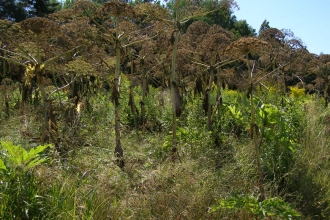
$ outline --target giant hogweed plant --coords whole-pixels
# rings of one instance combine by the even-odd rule
[[[188,0],[175,0],[171,2],[170,1],[169,6],[172,17],[167,13],[166,12],[166,16],[161,15],[156,13],[152,13],[150,9],[146,10],[152,19],[159,20],[172,27],[173,31],[171,39],[172,54],[171,63],[171,88],[172,110],[172,153],[177,151],[176,144],[177,146],[177,116],[179,116],[181,112],[182,104],[181,98],[179,94],[177,78],[177,59],[178,51],[179,37],[182,31],[182,25],[184,24],[193,18],[203,16],[216,11],[222,8],[226,8],[237,7],[236,2],[231,0],[229,1],[225,1],[215,2],[215,7],[211,10],[203,11],[203,9],[197,7],[192,1]]]
[[[256,69],[256,61],[250,60],[250,56],[254,54],[261,54],[268,46],[267,42],[252,38],[243,38],[230,45],[227,49],[229,54],[233,56],[246,55],[242,60],[246,65],[248,75],[247,80],[248,87],[247,96],[244,100],[246,113],[242,113],[238,106],[228,106],[228,108],[237,121],[237,123],[242,125],[248,128],[250,137],[252,140],[255,150],[255,158],[258,176],[257,187],[259,191],[258,201],[262,202],[267,200],[264,187],[265,173],[269,179],[271,174],[276,180],[277,183],[282,182],[283,178],[288,174],[292,160],[292,155],[295,149],[293,140],[287,137],[291,127],[287,125],[286,115],[274,106],[267,104],[263,104],[261,99],[254,94],[255,86],[259,84],[264,86],[261,82],[265,77],[273,73],[276,69],[268,73]],[[273,167],[278,167],[278,169],[273,171]],[[270,145],[270,143],[274,143],[274,145]],[[281,149],[274,149],[279,147]]]
[[[254,130],[251,129],[251,105],[247,97],[237,94],[236,100],[232,100],[231,103],[226,102],[225,105],[237,124],[247,130],[251,138],[257,134],[260,166],[256,172],[262,172],[262,181],[269,180],[274,184],[279,194],[283,193],[285,181],[291,170],[294,164],[294,155],[300,148],[298,141],[299,127],[295,118],[300,113],[293,110],[297,107],[294,102],[296,100],[286,99],[287,107],[279,106],[269,103],[265,103],[262,98],[254,95],[253,99],[253,103],[255,115],[255,123]],[[220,209],[247,212],[251,213],[258,218],[278,217],[282,219],[300,219],[301,214],[294,209],[286,202],[281,198],[267,198],[260,189],[260,186],[263,187],[264,182],[258,182],[259,191],[257,195],[230,195],[229,197],[219,200],[219,204],[211,207],[211,211],[216,211]],[[260,179],[260,173],[258,174]]]
[[[322,91],[323,89],[323,95],[325,103],[325,107],[327,107],[330,100],[329,95],[330,97],[330,56],[327,54],[323,54],[318,57],[318,58],[313,60],[314,64],[310,69],[312,74],[315,74],[317,77],[316,82],[316,89]]]
[[[208,119],[207,126],[210,131],[212,127],[212,117],[214,112],[218,112],[218,118],[221,119],[220,112],[222,95],[221,97],[222,73],[222,69],[224,66],[237,61],[237,59],[233,59],[224,55],[224,52],[227,46],[234,39],[234,35],[231,32],[227,31],[219,26],[208,27],[206,23],[198,21],[189,26],[185,37],[190,39],[189,42],[191,47],[198,52],[193,52],[191,56],[187,56],[191,63],[206,69],[201,73],[197,73],[202,82],[204,95],[203,103],[203,107]],[[216,106],[218,111],[213,111],[211,103],[211,95],[212,85],[217,82],[216,89],[217,89]]]
[[[51,101],[47,95],[45,87],[46,79],[45,81],[44,71],[46,67],[53,63],[61,57],[78,49],[80,47],[73,48],[72,50],[68,50],[57,55],[46,59],[42,55],[42,49],[44,44],[45,36],[58,36],[61,34],[58,24],[46,18],[30,18],[21,22],[21,27],[27,35],[35,36],[35,42],[31,42],[29,43],[35,46],[28,48],[14,41],[12,37],[5,33],[4,34],[7,38],[16,48],[17,52],[4,50],[6,49],[0,47],[0,50],[5,51],[8,56],[0,56],[1,59],[11,62],[24,67],[25,71],[22,102],[28,101],[24,95],[24,87],[31,87],[35,78],[38,89],[41,94],[42,105],[43,109],[44,119],[41,129],[42,133],[41,138],[41,142],[54,141],[56,134],[56,128],[53,126],[57,123],[52,119],[51,112],[52,106]],[[32,49],[34,53],[28,52]]]
[[[116,140],[114,153],[117,158],[116,162],[120,168],[124,168],[124,151],[121,144],[120,131],[120,110],[119,106],[120,94],[120,77],[122,61],[125,57],[124,49],[151,39],[158,35],[156,33],[152,36],[141,34],[136,25],[133,21],[139,19],[141,11],[135,10],[134,7],[123,2],[113,1],[104,4],[95,14],[93,18],[86,9],[85,12],[89,17],[103,33],[104,36],[108,43],[114,45],[115,53],[115,73],[112,82],[110,83],[112,92],[111,97],[113,103],[115,107],[115,134]],[[98,22],[98,20],[104,21],[102,23]]]

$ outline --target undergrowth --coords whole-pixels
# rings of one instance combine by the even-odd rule
[[[254,99],[257,112],[256,122],[259,128],[262,171],[264,175],[262,182],[265,189],[265,197],[263,201],[259,200],[258,170],[255,161],[254,146],[249,133],[250,114],[249,103],[244,93],[224,89],[223,94],[224,103],[219,111],[220,117],[213,116],[213,129],[209,131],[206,125],[207,121],[202,108],[202,98],[188,96],[183,114],[177,119],[178,150],[174,156],[171,150],[171,104],[160,90],[149,88],[146,111],[148,129],[134,129],[128,105],[128,97],[123,95],[121,99],[123,114],[121,120],[122,144],[124,150],[125,166],[122,170],[116,166],[114,153],[115,139],[113,118],[114,108],[106,91],[95,95],[89,99],[91,110],[84,109],[78,126],[73,133],[63,132],[62,119],[58,117],[61,139],[61,145],[65,146],[66,154],[49,149],[41,155],[49,159],[28,170],[22,171],[15,170],[12,164],[4,163],[6,168],[1,171],[1,187],[9,191],[0,192],[1,206],[0,216],[4,219],[16,219],[19,211],[21,219],[263,219],[328,219],[330,215],[329,205],[330,195],[329,175],[330,157],[330,109],[325,109],[322,103],[313,96],[302,95],[300,91],[292,90],[292,95],[280,96],[275,92],[263,97],[262,93]],[[28,105],[21,109],[15,109],[13,102],[10,119],[6,119],[1,115],[0,140],[20,146],[28,150],[38,147],[39,123],[37,107]],[[17,185],[10,185],[10,181],[21,181],[20,190],[31,193],[29,202],[23,197],[9,193],[16,190]],[[27,212],[14,209],[19,204],[23,207],[33,207],[33,211]],[[135,99],[137,103],[141,100],[141,92],[138,88],[135,92]],[[6,152],[1,148],[1,159],[6,162]],[[15,203],[6,202],[14,198],[22,203]],[[20,180],[11,180],[18,175],[23,175]],[[154,103],[164,103],[160,108]]]

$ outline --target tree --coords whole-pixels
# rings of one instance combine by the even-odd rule
[[[3,0],[2,2],[1,0],[0,13],[0,18],[3,19],[7,19],[13,21],[19,22],[27,18],[27,12],[25,9],[25,5],[23,2],[14,0]]]
[[[232,7],[222,7],[218,10],[206,14],[202,16],[194,17],[182,25],[183,32],[185,32],[190,25],[195,21],[204,21],[211,26],[216,25],[222,26],[221,27],[234,33],[237,39],[244,36],[247,37],[251,37],[256,35],[255,30],[248,24],[246,20],[238,20],[234,14],[233,9],[238,8],[238,4],[231,2]],[[227,4],[231,1],[225,0],[219,1],[198,1],[194,3],[195,6],[200,8],[205,11],[211,11],[215,8]],[[173,8],[173,1],[167,4],[170,9]]]
[[[38,16],[39,17],[44,17],[48,14],[52,13],[60,9],[60,4],[61,3],[56,0],[32,0],[34,1],[28,0],[3,0],[3,3],[1,7],[0,5],[0,18],[5,19],[6,19],[18,22],[25,20],[27,18]]]
[[[265,19],[261,25],[258,32],[259,35],[264,31],[269,28],[270,28],[269,23],[266,19]]]
[[[53,13],[58,10],[59,10],[60,2],[59,2],[56,0],[34,0],[33,7],[34,8],[30,11],[30,15],[29,17],[37,16],[38,17],[44,17],[49,14]]]
[[[236,35],[237,39],[241,37],[252,37],[256,35],[255,33],[255,29],[254,29],[248,24],[246,20],[239,20],[234,22],[234,26],[231,30],[231,32],[232,32]]]
[[[310,69],[311,72],[317,76],[317,78],[315,81],[315,87],[320,90],[322,91],[323,89],[323,95],[325,103],[325,108],[326,106],[327,108],[330,101],[329,95],[330,97],[330,54],[323,54],[313,59],[311,63],[314,63]]]

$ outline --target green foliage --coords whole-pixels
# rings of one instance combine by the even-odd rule
[[[15,169],[18,168],[22,169],[22,173],[26,172],[32,168],[41,164],[48,160],[44,158],[40,158],[40,153],[44,152],[44,150],[48,148],[52,148],[52,145],[41,145],[36,148],[32,148],[30,151],[26,151],[23,147],[17,146],[10,142],[0,142],[3,150],[3,154],[6,161],[10,167]]]
[[[40,153],[44,152],[46,148],[51,147],[51,145],[39,146],[28,151],[21,147],[17,146],[10,142],[1,142],[1,151],[3,160],[0,159],[0,166],[2,171],[0,188],[1,188],[0,196],[1,200],[0,215],[2,219],[33,219],[42,216],[42,210],[43,206],[42,201],[42,196],[38,195],[38,184],[32,169],[46,161],[46,159],[40,157]]]
[[[52,13],[58,10],[59,10],[59,8],[60,2],[56,0],[37,0],[33,1],[23,0],[16,1],[12,0],[7,0],[1,2],[4,4],[3,7],[0,11],[0,17],[3,18],[10,20],[15,20],[13,21],[19,22],[27,18],[36,16],[40,17],[44,17],[48,14]]]
[[[229,105],[227,106],[230,112],[237,122],[238,124],[242,125],[244,124],[242,112],[238,109],[237,109],[235,105]]]
[[[269,28],[270,28],[269,23],[270,22],[265,19],[261,25],[258,32],[259,36],[261,33]]]
[[[280,217],[283,219],[291,220],[292,219],[300,219],[301,215],[300,213],[291,207],[288,203],[284,201],[280,198],[270,198],[259,202],[257,198],[253,196],[247,196],[235,195],[231,197],[226,199],[221,199],[218,206],[213,206],[210,211],[216,211],[220,209],[227,209],[236,211],[238,210],[242,210],[253,213],[255,215],[263,218],[274,217]]]
[[[299,99],[303,98],[305,94],[305,90],[304,88],[300,88],[292,86],[293,87],[289,87],[290,91],[290,97],[295,99]]]
[[[64,10],[51,16],[57,33],[49,37],[40,36],[40,45],[29,42],[32,36],[28,33],[20,34],[20,25],[4,22],[1,28],[7,30],[8,37],[0,40],[7,47],[1,50],[2,68],[2,75],[15,80],[15,73],[23,72],[10,61],[26,65],[26,82],[30,82],[32,87],[19,92],[17,86],[23,87],[20,81],[12,87],[15,91],[0,101],[0,107],[9,106],[12,119],[5,119],[5,114],[0,114],[0,136],[18,143],[34,143],[36,133],[53,126],[51,141],[71,153],[58,155],[54,152],[53,166],[39,166],[47,161],[46,152],[47,145],[26,150],[9,142],[1,142],[0,173],[0,197],[1,201],[0,218],[9,219],[212,219],[238,219],[273,218],[293,219],[301,216],[286,202],[291,202],[308,218],[329,217],[330,192],[329,181],[329,115],[324,108],[310,112],[310,102],[313,98],[297,87],[290,87],[290,95],[280,93],[269,86],[275,78],[287,79],[286,73],[302,75],[294,59],[299,58],[298,50],[282,51],[290,45],[281,40],[282,48],[275,48],[265,55],[261,54],[246,56],[247,60],[226,64],[219,73],[222,82],[230,88],[247,88],[247,64],[260,57],[254,68],[256,74],[264,74],[264,68],[271,69],[274,61],[286,60],[295,65],[279,69],[272,78],[270,74],[255,80],[265,86],[253,88],[252,104],[246,93],[225,89],[221,90],[222,104],[216,102],[217,93],[214,82],[210,91],[211,117],[206,116],[203,107],[203,98],[189,93],[196,86],[196,76],[204,75],[203,69],[192,66],[191,61],[205,55],[193,52],[191,47],[201,49],[205,47],[202,36],[184,36],[184,32],[191,22],[186,19],[201,12],[212,10],[221,4],[230,3],[227,7],[194,18],[232,31],[237,37],[254,35],[255,31],[244,21],[238,21],[231,10],[236,1],[205,1],[199,2],[187,0],[171,1],[168,6],[177,22],[163,15],[166,10],[154,10],[152,4],[130,4],[140,6],[143,16],[127,20],[127,16],[120,16],[124,23],[117,23],[112,19],[101,24],[105,27],[98,31],[86,16],[86,4],[94,4],[87,1],[77,1],[74,7],[70,8],[75,1],[67,0],[64,4]],[[171,91],[150,86],[142,103],[141,77],[137,74],[147,70],[148,81],[163,88],[177,81],[178,88],[183,95],[183,109],[180,117],[172,117]],[[30,96],[36,99],[41,96],[54,104],[40,115],[40,106],[21,105],[21,93],[34,93]],[[79,129],[67,129],[66,112],[70,107],[73,113],[75,105],[69,102],[69,91],[79,99],[79,120],[74,126]],[[115,108],[109,90],[100,88],[102,79],[108,82],[120,82],[119,106],[120,118],[115,116]],[[172,66],[180,74],[169,80],[171,53],[178,31],[182,33],[178,53],[178,63]],[[125,167],[121,170],[114,164],[113,148],[119,135],[125,154]],[[220,204],[213,207],[214,213],[205,211],[228,193],[237,193],[245,195],[256,195],[256,191],[264,196],[276,197],[259,201],[253,196],[236,196],[220,200]],[[68,53],[60,59],[51,57],[69,46],[82,44],[77,53]],[[46,60],[54,61],[53,70],[26,63],[26,59],[35,62],[35,56],[39,62]],[[141,125],[141,104],[145,106],[145,124],[132,133],[136,120]],[[114,35],[122,43],[119,57],[114,57]],[[250,51],[252,47],[243,43],[235,44],[239,53]],[[229,34],[218,27],[209,27],[213,34]],[[257,126],[258,138],[251,139],[251,124]],[[134,97],[135,115],[128,103],[131,90]],[[44,120],[45,127],[37,126],[41,117],[49,115],[55,116]],[[223,59],[235,51],[225,50],[224,56],[216,57],[217,62]],[[120,81],[114,80],[113,69],[116,65],[116,76],[123,70]],[[126,31],[135,29],[140,23],[144,27],[141,33]],[[171,132],[173,124],[177,124],[175,141]],[[35,23],[26,22],[35,31],[39,26]],[[128,12],[116,7],[116,14]],[[116,34],[112,31],[115,26],[122,30]],[[193,32],[199,33],[201,27],[195,26]],[[314,88],[319,88],[325,83],[320,81]],[[132,53],[133,61],[127,58],[128,53]],[[112,6],[128,6],[113,2]],[[138,39],[142,39],[139,44],[131,45]],[[126,77],[130,65],[133,71]],[[258,172],[263,174],[257,183]],[[45,97],[40,86],[45,87]],[[46,79],[53,74],[53,81]],[[261,166],[255,164],[259,158]],[[103,0],[92,2],[102,4]],[[174,159],[178,154],[180,161]],[[158,22],[152,21],[157,16]],[[265,28],[270,25],[265,21]],[[16,39],[17,43],[8,41]]]
[[[282,178],[289,173],[295,163],[294,156],[301,148],[299,141],[299,135],[301,132],[302,125],[301,105],[298,103],[289,99],[284,99],[287,106],[283,108],[270,103],[266,103],[259,97],[255,96],[254,101],[255,111],[257,115],[256,119],[256,123],[258,127],[257,133],[260,133],[261,142],[260,143],[260,155],[262,162],[261,166],[262,166],[264,174],[268,179],[274,181],[275,184],[279,184],[283,180]],[[225,125],[231,127],[236,126],[233,132],[238,129],[242,132],[248,133],[250,126],[251,116],[250,104],[246,97],[241,95],[229,92],[229,95],[231,102],[225,104],[230,114],[228,115],[235,121]],[[227,118],[227,123],[230,122],[230,118]]]
[[[255,30],[248,24],[246,20],[240,20],[235,22],[233,26],[234,26],[230,31],[234,33],[238,39],[242,37],[252,37],[256,35]]]
[[[1,158],[0,160],[0,170],[4,172],[8,170],[7,169],[5,165],[3,160]]]

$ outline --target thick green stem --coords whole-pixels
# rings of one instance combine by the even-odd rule
[[[218,132],[221,132],[221,116],[222,100],[221,87],[222,83],[220,73],[220,69],[217,69],[217,94],[218,114],[218,121],[219,119],[218,126]]]
[[[212,84],[214,77],[213,78],[213,73],[211,73],[209,80],[208,88],[206,92],[207,92],[207,97],[208,95],[207,101],[208,99],[207,108],[207,115],[208,121],[207,126],[208,124],[208,130],[211,130],[212,126],[212,111],[211,98],[211,94]]]
[[[211,61],[211,63],[210,70],[211,68],[210,74],[208,86],[207,93],[207,101],[208,99],[207,108],[208,126],[208,130],[211,130],[212,128],[212,113],[211,96],[212,84],[214,80],[214,77],[216,69],[214,69],[215,60],[215,56],[214,55]]]
[[[49,141],[50,135],[50,130],[48,120],[49,122],[48,108],[48,104],[46,96],[45,88],[44,84],[44,80],[42,74],[42,69],[43,67],[39,64],[43,63],[41,61],[40,48],[40,34],[37,34],[37,54],[36,59],[37,57],[37,62],[35,68],[35,73],[37,80],[38,87],[40,92],[41,92],[41,104],[43,108],[44,116],[44,124],[42,127],[42,141],[44,142]]]

